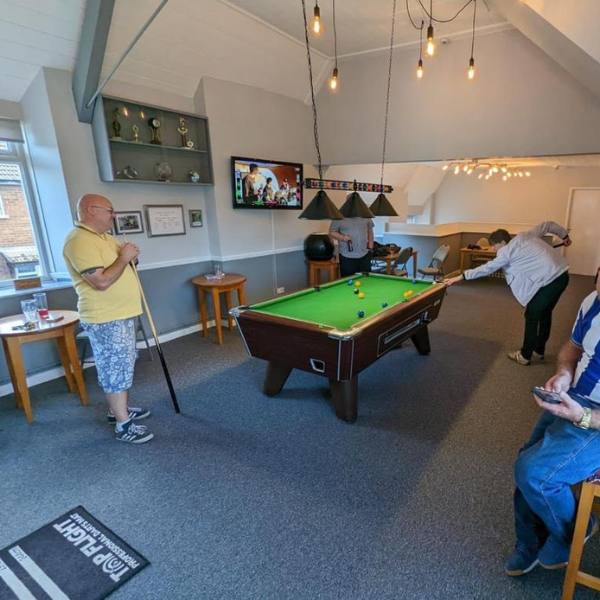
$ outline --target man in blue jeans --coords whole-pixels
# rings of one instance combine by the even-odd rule
[[[514,496],[515,524],[517,541],[515,549],[505,565],[505,572],[511,576],[519,576],[529,572],[539,564],[546,569],[555,569],[567,566],[576,513],[576,502],[570,486],[584,480],[600,468],[600,268],[595,281],[596,288],[581,304],[571,337],[559,353],[557,371],[545,384],[545,390],[560,393],[561,404],[551,404],[534,397],[539,406],[545,411],[533,430],[530,440],[521,450],[515,465],[516,490]],[[596,531],[597,525],[593,519],[588,526],[588,538]]]

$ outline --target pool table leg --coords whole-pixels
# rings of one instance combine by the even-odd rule
[[[280,364],[269,361],[267,368],[263,389],[264,393],[269,396],[273,396],[279,393],[283,387],[292,370],[292,367],[285,366]]]
[[[424,326],[411,336],[411,339],[415,346],[420,355],[425,355],[429,354],[431,350],[427,326]]]
[[[358,390],[358,376],[354,376],[350,380],[338,381],[334,379],[330,379],[330,387],[333,404],[338,418],[347,422],[355,422],[357,418]]]

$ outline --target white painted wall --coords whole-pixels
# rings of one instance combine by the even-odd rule
[[[415,74],[417,57],[415,49],[395,50],[390,107],[387,161],[398,162],[484,156],[522,156],[595,152],[600,151],[600,100],[515,29],[477,37],[475,54],[478,76],[472,81],[467,81],[466,72],[470,50],[470,40],[453,40],[446,46],[439,45],[435,60],[425,60],[425,78],[417,81]],[[387,54],[381,53],[357,56],[340,61],[340,88],[334,96],[323,88],[318,97],[323,155],[328,164],[376,163],[380,160],[384,115],[387,72]]]
[[[51,111],[51,120],[55,129],[70,206],[73,216],[76,202],[81,195],[88,192],[97,192],[109,197],[117,210],[143,210],[144,204],[183,204],[186,218],[188,209],[204,209],[208,188],[141,184],[108,183],[100,181],[90,125],[78,122],[71,90],[71,73],[63,70],[43,69]],[[141,246],[140,266],[169,264],[173,262],[206,260],[210,255],[207,229],[213,225],[208,219],[203,228],[190,229],[186,221],[186,236],[149,238],[146,234],[130,235],[129,240]],[[183,101],[174,107],[171,94],[162,99],[154,91],[152,101],[167,108],[189,108],[189,103]],[[121,89],[124,95],[143,102],[142,92],[137,87],[131,89],[131,96],[126,89]],[[41,194],[44,207],[48,201],[48,194]],[[26,122],[35,116],[29,110],[25,117]],[[36,152],[35,140],[31,149]],[[68,228],[64,228],[63,237],[67,232]]]
[[[44,215],[44,227],[51,272],[66,274],[66,269],[62,255],[62,245],[60,241],[71,225],[71,213],[69,207],[68,193],[58,140],[55,130],[44,70],[40,70],[22,98],[21,105],[24,131],[29,150],[33,173],[33,180],[36,196]]]
[[[330,223],[298,220],[299,211],[270,211],[234,209],[232,200],[231,155],[305,163],[305,176],[314,176],[315,172],[308,165],[314,162],[314,152],[312,138],[312,114],[310,108],[300,101],[252,87],[205,77],[202,82],[203,100],[209,120],[215,185],[209,192],[207,208],[217,235],[211,237],[211,249],[214,255],[225,257],[251,253],[269,252],[275,249],[301,247],[304,239],[310,232],[326,230]],[[315,193],[308,192],[305,196],[305,204],[311,200]]]
[[[519,178],[503,182],[498,176],[486,181],[462,174],[456,175],[447,173],[436,194],[434,217],[434,223],[449,223],[459,221],[473,221],[486,223],[535,223],[547,220],[553,220],[564,225],[570,188],[600,186],[600,168],[561,168],[557,170],[546,167],[534,167],[529,169],[532,174],[530,178]]]

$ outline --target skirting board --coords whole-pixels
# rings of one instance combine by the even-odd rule
[[[59,378],[64,377],[64,369],[61,367],[56,367],[35,373],[27,376],[27,386],[30,388],[36,385]],[[185,328],[159,335],[159,342],[164,343],[200,331],[200,325],[196,324]],[[11,383],[0,384],[0,397],[6,396],[13,393],[13,387]],[[155,341],[150,334],[148,341],[151,346],[156,346]],[[145,341],[137,342],[137,347],[141,349],[145,348]],[[209,328],[215,327],[215,321],[211,319],[208,323]],[[94,364],[86,364],[83,368],[89,368]],[[227,320],[221,322],[226,326]]]

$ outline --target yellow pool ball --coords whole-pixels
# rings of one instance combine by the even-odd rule
[[[406,298],[410,298],[413,294],[413,291],[411,290],[407,290],[409,291],[404,292],[403,296]]]
[[[359,292],[358,297],[360,299],[364,299],[365,297],[365,293],[363,292]]]
[[[357,287],[357,288],[361,286],[361,281],[358,280],[354,282],[355,287]]]

